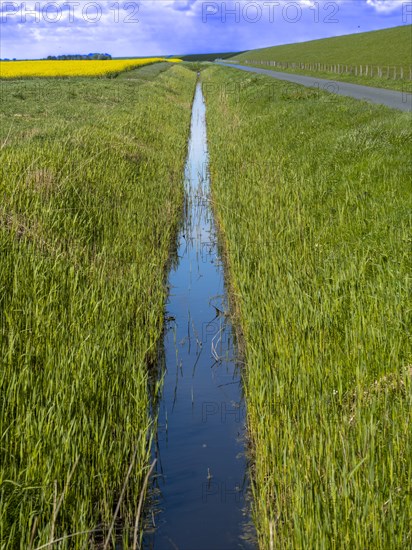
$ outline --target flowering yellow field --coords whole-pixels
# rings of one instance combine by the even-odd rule
[[[123,71],[145,65],[162,61],[179,62],[180,60],[176,59],[154,58],[145,58],[143,59],[109,60],[60,60],[10,61],[0,61],[0,78],[37,77],[53,77],[76,76],[103,76]]]

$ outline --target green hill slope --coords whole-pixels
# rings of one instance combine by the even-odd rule
[[[230,59],[234,61],[260,67],[274,68],[278,71],[289,72],[354,83],[397,90],[411,93],[412,79],[412,25],[408,25],[381,30],[310,41],[247,51]]]
[[[394,65],[408,67],[412,64],[412,26],[408,25],[382,30],[330,38],[247,51],[232,58],[239,60],[270,60],[309,63],[336,63],[352,65],[368,64],[373,65]]]

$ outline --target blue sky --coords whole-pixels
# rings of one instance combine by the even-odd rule
[[[139,56],[234,51],[242,50],[378,29],[412,23],[412,1],[398,0],[254,0],[233,0],[225,1],[183,0],[97,1],[81,0],[33,1],[8,1],[0,0],[0,58],[32,59],[55,55],[73,53],[107,52],[115,56]]]

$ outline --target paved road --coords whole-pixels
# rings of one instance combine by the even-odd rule
[[[331,81],[314,77],[281,72],[229,63],[221,62],[217,62],[217,64],[242,70],[270,76],[277,79],[291,82],[309,87],[316,87],[339,95],[346,96],[361,100],[365,100],[373,103],[385,105],[392,108],[408,112],[412,112],[412,81],[408,87],[408,92],[399,92],[390,90],[359,85],[338,81]]]

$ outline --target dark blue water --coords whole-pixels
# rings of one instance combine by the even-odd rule
[[[178,263],[171,271],[169,278],[170,292],[167,308],[167,328],[164,341],[164,384],[160,407],[157,445],[154,453],[158,461],[154,478],[157,489],[156,504],[152,514],[155,531],[145,540],[145,546],[159,550],[227,550],[256,547],[249,542],[250,520],[248,510],[248,483],[245,453],[245,409],[242,397],[241,380],[226,302],[223,266],[218,253],[217,237],[209,200],[208,156],[204,98],[198,83],[193,106],[190,142],[185,172],[187,203],[185,221],[179,237]]]

